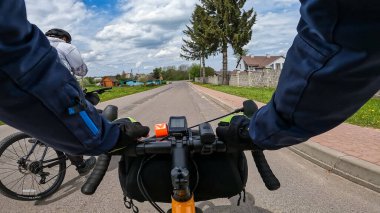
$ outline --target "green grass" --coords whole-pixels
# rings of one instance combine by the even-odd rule
[[[234,95],[265,103],[269,102],[273,93],[275,89],[271,88],[266,88],[244,87],[224,86],[205,84],[197,84],[197,85],[223,92]],[[359,111],[349,118],[346,122],[352,124],[365,127],[370,127],[380,129],[380,99],[374,98],[368,101]]]
[[[114,87],[110,90],[109,90],[104,93],[100,95],[101,102],[111,100],[117,98],[126,96],[137,93],[142,92],[159,87],[160,86],[136,86],[132,87]],[[93,86],[91,87],[86,87],[88,91],[91,91],[102,88],[103,87],[99,87]]]
[[[371,127],[375,128],[380,129],[380,99],[373,98],[368,101],[360,110],[347,120],[346,122],[357,125],[367,127]]]
[[[136,86],[134,87],[114,87],[106,92],[100,95],[101,102],[117,98],[133,94],[146,91],[152,89],[159,87],[160,86]],[[88,91],[91,91],[102,88],[102,87],[93,86],[91,87],[86,87]],[[0,125],[3,125],[4,123],[0,121]]]
[[[239,87],[220,85],[200,84],[196,84],[198,85],[215,90],[245,98],[258,101],[260,102],[267,103],[269,102],[275,90],[274,88],[265,88],[245,87]]]

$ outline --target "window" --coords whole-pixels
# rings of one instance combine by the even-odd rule
[[[276,66],[276,70],[280,70],[281,68],[281,63],[277,63],[275,64]]]

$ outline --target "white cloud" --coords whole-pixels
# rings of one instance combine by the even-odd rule
[[[190,64],[179,57],[183,36],[182,31],[188,22],[197,0],[182,1],[178,0],[119,0],[115,14],[98,7],[87,7],[81,0],[52,1],[48,0],[26,0],[28,16],[30,21],[38,26],[44,31],[54,27],[66,29],[73,35],[73,44],[77,46],[90,69],[89,75],[107,75],[119,73],[123,70],[129,70],[138,67],[149,73],[154,67],[185,64]],[[295,29],[298,18],[298,0],[276,0],[272,1],[258,0],[254,2],[248,0],[245,9],[254,6],[258,14],[257,23],[253,28],[253,40],[247,46],[252,54],[282,54],[286,52],[290,45],[295,34]],[[211,57],[206,61],[207,65],[211,66],[218,70],[222,67],[221,54]],[[233,51],[229,50],[230,60],[233,64]]]
[[[135,66],[136,68],[141,66],[143,62],[142,61],[138,61]]]

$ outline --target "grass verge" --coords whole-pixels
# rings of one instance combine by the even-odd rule
[[[149,90],[159,87],[160,86],[136,86],[132,87],[114,87],[110,90],[109,90],[104,93],[100,95],[100,98],[101,102],[111,100],[113,99],[122,97],[137,93],[143,92]],[[92,86],[90,87],[86,87],[87,90],[90,91],[96,90],[101,88],[103,87]]]
[[[133,87],[114,87],[106,92],[100,95],[100,98],[101,102],[109,100],[126,96],[137,93],[142,92],[159,87],[160,86],[137,86]],[[90,87],[86,87],[88,91],[91,91],[102,88],[103,87],[91,86]],[[4,123],[0,121],[0,126],[4,124]]]
[[[264,103],[268,103],[270,100],[275,90],[274,88],[266,88],[244,87],[239,87],[219,85],[201,84],[195,83],[201,86],[219,91],[238,96],[257,101]],[[360,126],[366,127],[370,127],[380,129],[380,99],[374,98],[368,101],[363,107],[346,121],[348,123]]]

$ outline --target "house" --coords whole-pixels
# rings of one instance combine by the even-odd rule
[[[239,60],[236,69],[240,71],[261,71],[266,69],[277,70],[282,70],[285,59],[285,57],[283,56],[272,56],[268,55],[264,56],[255,56],[251,55],[253,56],[242,56]]]
[[[118,86],[119,84],[119,82],[115,77],[111,76],[106,76],[104,77],[103,77],[100,83],[101,86],[106,87],[111,87]]]

